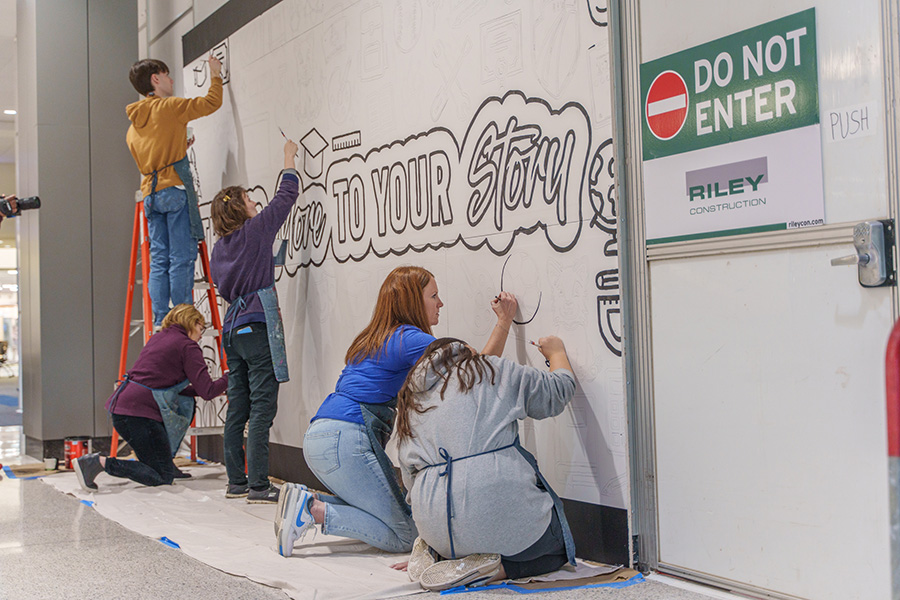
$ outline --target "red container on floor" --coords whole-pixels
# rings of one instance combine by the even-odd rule
[[[72,462],[78,458],[87,454],[90,452],[90,437],[70,437],[64,439],[64,451],[65,461],[64,465],[66,469],[72,469]]]

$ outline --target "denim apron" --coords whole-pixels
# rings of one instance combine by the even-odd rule
[[[195,407],[195,401],[193,397],[183,396],[179,393],[189,385],[189,379],[185,380],[168,388],[158,389],[147,386],[130,379],[130,375],[126,374],[121,384],[115,392],[113,401],[110,410],[114,409],[118,395],[130,382],[151,391],[160,411],[169,440],[170,449],[174,457],[189,427],[194,415]]]
[[[169,167],[173,167],[181,180],[184,186],[187,197],[187,203],[190,222],[190,229],[191,237],[199,242],[204,239],[203,227],[198,205],[199,201],[194,187],[193,178],[188,157],[186,154],[183,158],[160,169],[155,170],[150,174],[145,174],[145,176],[152,176],[151,195],[155,193],[158,180],[159,171]]]
[[[406,494],[397,478],[393,464],[384,449],[390,438],[396,413],[397,397],[386,403],[359,403],[368,437],[375,456],[384,475],[392,494],[407,517],[411,516],[411,508],[406,499]]]
[[[288,368],[286,358],[285,338],[282,318],[278,303],[277,293],[274,285],[240,296],[231,303],[225,315],[225,323],[232,323],[229,328],[228,335],[233,335],[233,322],[241,311],[246,307],[249,300],[254,294],[258,296],[263,307],[270,351],[276,380],[280,383],[289,381]]]
[[[519,452],[532,468],[540,484],[550,495],[562,530],[567,557],[569,564],[575,566],[575,549],[573,537],[565,516],[561,501],[540,471],[533,455],[520,445],[518,434],[512,443],[501,447],[486,451],[461,457],[452,457],[443,447],[439,448],[439,454],[444,461],[439,463],[426,465],[422,470],[434,467],[445,467],[439,474],[439,477],[447,477],[447,500],[446,504],[447,518],[447,527],[451,551],[451,559],[456,559],[452,531],[452,464],[456,462],[475,457],[514,448]]]

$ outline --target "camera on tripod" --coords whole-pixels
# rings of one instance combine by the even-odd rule
[[[6,198],[0,198],[0,213],[5,217],[12,217],[19,216],[23,210],[27,210],[40,208],[41,204],[40,198],[37,196],[16,199],[16,210],[13,210],[9,200]]]

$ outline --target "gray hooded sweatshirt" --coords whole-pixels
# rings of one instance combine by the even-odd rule
[[[552,500],[549,494],[537,487],[534,470],[514,447],[462,460],[457,459],[512,444],[518,434],[518,420],[528,417],[543,419],[560,414],[573,396],[576,384],[572,371],[560,369],[550,372],[521,365],[503,358],[486,356],[497,372],[492,386],[489,377],[466,392],[460,392],[453,373],[442,402],[439,395],[442,381],[435,372],[418,368],[414,373],[419,389],[427,389],[418,397],[422,407],[436,407],[422,414],[411,411],[410,424],[415,437],[404,440],[399,446],[399,461],[414,519],[421,537],[443,557],[451,557],[450,542],[447,530],[447,476],[440,477],[446,466],[426,467],[444,462],[440,452],[441,447],[455,459],[452,465],[452,524],[454,548],[457,557],[475,553],[498,553],[504,556],[512,556],[530,547],[543,535],[551,520]]]

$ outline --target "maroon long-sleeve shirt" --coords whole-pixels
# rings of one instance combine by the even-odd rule
[[[187,379],[191,384],[180,393],[189,396],[198,396],[210,400],[224,393],[227,387],[227,374],[214,381],[210,376],[199,344],[189,338],[184,328],[179,325],[173,325],[153,335],[141,352],[133,367],[129,372],[133,381],[153,389],[169,388]],[[141,385],[127,384],[116,397],[115,393],[107,400],[106,409],[113,414],[148,418],[162,422],[161,413],[151,391]]]

